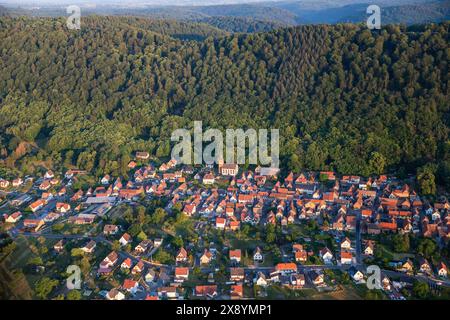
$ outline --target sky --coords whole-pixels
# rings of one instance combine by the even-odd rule
[[[91,3],[100,4],[123,4],[127,3],[132,4],[164,5],[200,5],[223,4],[229,4],[259,2],[263,2],[280,1],[278,0],[0,0],[0,4],[2,3],[6,4],[27,5],[31,4],[36,5],[45,5],[52,4],[56,5],[71,4]]]
[[[71,5],[78,5],[82,6],[95,5],[99,6],[104,5],[115,5],[119,7],[129,6],[132,7],[138,7],[144,5],[160,6],[181,5],[187,6],[196,5],[209,5],[232,4],[252,3],[265,2],[295,2],[331,4],[347,5],[354,3],[368,3],[370,0],[0,0],[0,5],[3,4],[12,6],[35,7],[54,5],[64,6]],[[396,0],[393,2],[400,3],[425,2],[434,0]],[[389,0],[373,0],[375,4],[376,2],[384,3],[389,2]]]

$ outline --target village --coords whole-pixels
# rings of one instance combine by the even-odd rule
[[[448,257],[442,253],[450,240],[450,204],[444,197],[431,202],[421,197],[409,183],[388,175],[374,177],[342,176],[330,171],[289,173],[282,178],[278,169],[261,167],[243,168],[235,164],[221,164],[214,166],[193,166],[179,165],[173,160],[157,163],[145,152],[137,152],[128,166],[129,177],[103,176],[95,179],[83,170],[72,169],[59,173],[47,169],[42,175],[0,179],[0,200],[1,230],[16,247],[16,251],[27,250],[30,244],[37,249],[28,261],[13,258],[18,252],[9,253],[9,264],[34,277],[48,277],[59,281],[48,298],[67,294],[65,269],[70,265],[79,266],[82,272],[81,298],[114,300],[249,299],[302,299],[343,294],[351,297],[399,300],[417,297],[416,283],[426,283],[433,294],[438,295],[450,286],[447,274]],[[369,288],[368,266],[378,266],[381,271],[377,289]]]

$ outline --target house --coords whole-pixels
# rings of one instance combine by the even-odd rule
[[[59,253],[63,251],[64,249],[64,242],[62,238],[61,240],[57,242],[54,246],[54,250]]]
[[[186,262],[188,258],[188,255],[186,250],[182,247],[181,247],[176,257],[176,262]]]
[[[46,172],[44,176],[44,179],[53,179],[55,177],[53,172],[50,170]]]
[[[432,273],[432,269],[431,266],[427,260],[426,258],[420,257],[419,260],[419,268],[420,272],[428,274],[430,274]]]
[[[145,267],[144,263],[141,259],[133,268],[131,272],[134,276],[135,275],[142,273],[144,271],[144,267]]]
[[[117,253],[113,251],[106,257],[104,259],[100,264],[100,266],[98,272],[101,273],[110,273],[117,262],[118,261],[118,257]]]
[[[286,275],[287,274],[296,273],[297,271],[297,265],[294,263],[278,263],[275,267],[276,272]]]
[[[139,287],[138,282],[131,279],[125,279],[123,285],[122,284],[122,289],[123,289],[134,295],[137,291],[138,287]]]
[[[268,285],[268,282],[264,273],[262,272],[258,272],[256,276],[253,281],[254,284],[258,286],[265,287]]]
[[[348,250],[352,249],[351,248],[351,242],[349,238],[347,237],[345,237],[343,241],[341,243],[341,249]]]
[[[245,276],[244,269],[242,268],[230,268],[230,281],[239,282],[243,281]]]
[[[145,160],[149,159],[150,155],[148,152],[136,152],[136,159],[141,160]]]
[[[369,240],[365,243],[364,252],[365,255],[370,255],[371,257],[374,253],[374,242]]]
[[[12,182],[12,186],[14,187],[18,187],[22,185],[23,184],[23,180],[20,178],[16,178],[18,179],[14,179]]]
[[[86,253],[92,253],[94,250],[96,246],[96,242],[94,240],[90,240],[85,246],[81,248],[82,251]]]
[[[231,287],[230,294],[230,298],[233,300],[239,299],[243,298],[243,285],[241,284],[237,284],[239,285],[232,285]]]
[[[110,182],[110,177],[109,175],[105,175],[101,180],[101,184],[104,185],[108,185]]]
[[[64,203],[57,203],[56,206],[56,211],[60,213],[65,213],[69,212],[71,208],[70,204]]]
[[[196,213],[196,205],[194,204],[186,204],[183,209],[183,213],[187,215],[187,216],[191,216]]]
[[[221,230],[225,229],[226,221],[226,219],[221,217],[217,217],[216,220],[216,228],[219,229],[223,229]]]
[[[31,230],[33,232],[38,232],[42,227],[45,223],[43,219],[25,219],[23,223],[24,228]]]
[[[401,263],[399,270],[408,273],[413,271],[414,267],[413,262],[411,260],[407,259],[405,262]]]
[[[309,277],[315,286],[323,286],[324,284],[324,276],[323,274],[318,272],[319,271],[312,270],[314,271],[310,271],[308,274]]]
[[[205,174],[205,176],[203,178],[203,184],[206,185],[211,185],[215,183],[215,179],[214,175],[210,174]]]
[[[228,225],[229,230],[234,231],[239,230],[240,226],[240,221],[230,221],[229,226]]]
[[[153,246],[156,248],[160,247],[162,245],[163,241],[163,239],[161,238],[155,238],[153,241]]]
[[[22,217],[22,213],[18,211],[10,215],[5,219],[5,222],[10,223],[15,223],[19,221]]]
[[[355,281],[355,282],[360,283],[363,281],[364,281],[364,276],[363,272],[354,267],[351,267],[348,271],[349,276]]]
[[[156,274],[154,270],[153,269],[149,269],[146,274],[144,278],[146,283],[150,283],[154,281],[156,277]]]
[[[219,163],[219,171],[221,175],[226,176],[236,176],[238,172],[238,165],[236,164],[224,164],[220,165]]]
[[[304,274],[291,274],[290,277],[290,286],[294,289],[300,289],[304,287],[305,283],[305,278]]]
[[[124,233],[120,239],[119,238],[119,243],[123,246],[124,246],[131,242],[131,237],[128,233]]]
[[[135,247],[135,251],[139,254],[142,254],[146,252],[149,249],[152,244],[150,240],[143,240]]]
[[[44,191],[48,191],[51,187],[51,183],[47,180],[43,181],[39,186],[39,190]]]
[[[9,181],[2,179],[0,179],[0,188],[5,189],[9,187],[10,183]]]
[[[262,251],[259,246],[255,249],[255,251],[253,255],[253,260],[256,262],[262,262],[263,260],[263,256]]]
[[[341,264],[351,264],[352,262],[353,257],[351,252],[345,251],[341,251]]]
[[[332,262],[333,256],[332,252],[326,247],[321,250],[320,251],[320,255],[323,261],[328,264]]]
[[[307,256],[308,258],[307,252],[304,250],[300,250],[302,251],[295,251],[294,255],[295,257],[295,261],[297,262],[301,262],[303,263],[307,261]]]
[[[107,293],[106,298],[109,300],[123,300],[125,299],[125,295],[118,290],[116,289],[112,289]]]
[[[382,274],[382,278],[381,282],[383,290],[388,291],[392,290],[391,289],[391,282],[390,280],[386,275]]]
[[[212,253],[209,250],[205,249],[204,252],[200,258],[200,264],[209,264],[211,261],[213,257]]]
[[[172,299],[177,299],[179,295],[176,289],[176,287],[159,287],[157,291],[158,295],[159,298]]]
[[[189,268],[185,267],[176,267],[175,270],[175,277],[174,281],[178,283],[181,283],[188,279],[189,275]]]
[[[103,229],[103,233],[106,235],[114,235],[118,233],[119,229],[120,228],[116,225],[105,225]]]
[[[194,292],[196,297],[205,297],[211,299],[212,299],[217,296],[217,285],[197,285]]]
[[[130,269],[132,265],[132,262],[130,258],[128,258],[124,260],[121,265],[121,269]]]
[[[446,278],[448,274],[447,266],[443,263],[445,262],[441,262],[439,267],[437,271],[437,272],[440,277],[442,277]]]
[[[41,209],[46,205],[46,201],[42,199],[40,199],[30,204],[30,206],[29,207],[33,213]]]
[[[230,260],[231,262],[240,263],[241,259],[241,250],[239,249],[235,249],[237,250],[230,250],[229,255]]]

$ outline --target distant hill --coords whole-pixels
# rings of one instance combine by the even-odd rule
[[[293,2],[281,3],[275,4],[279,7],[290,12],[296,16],[296,22],[299,24],[332,24],[349,22],[354,23],[364,22],[368,16],[366,12],[368,5],[367,1],[361,0],[360,3],[356,3],[347,5],[324,7],[324,3],[319,2],[316,9],[312,4],[300,2]],[[450,15],[449,1],[435,1],[427,2],[410,0],[408,4],[406,1],[391,1],[393,2],[382,1],[378,3],[381,9],[382,17],[382,23],[393,23],[412,24],[432,22],[441,22],[449,19]],[[333,5],[332,1],[324,1],[329,5]]]
[[[227,32],[237,32],[242,33],[263,32],[288,26],[310,24],[332,24],[348,22],[353,23],[365,22],[368,16],[366,10],[370,0],[311,0],[289,1],[269,2],[247,4],[196,6],[167,6],[163,7],[145,6],[127,6],[100,4],[95,7],[82,7],[83,15],[102,15],[135,16],[157,19],[163,19],[204,23]],[[438,22],[449,20],[450,14],[450,0],[380,0],[376,2],[380,5],[382,12],[382,23],[401,23],[410,25],[419,23]],[[22,9],[0,9],[0,15],[8,13],[13,16],[24,15],[57,17],[66,15],[65,8],[62,4],[57,6]],[[210,30],[213,34],[218,31]]]
[[[224,31],[231,32],[249,33],[258,32],[265,32],[284,27],[289,25],[272,21],[266,21],[243,17],[208,17],[198,20],[201,22],[208,24]]]

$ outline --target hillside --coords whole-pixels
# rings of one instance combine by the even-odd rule
[[[448,61],[450,57],[448,23],[411,28],[387,26],[379,32],[372,33],[363,26],[352,25],[318,26],[303,26],[254,34],[239,34],[193,42],[183,41],[148,30],[146,19],[111,17],[88,17],[81,32],[68,32],[62,19],[0,18],[1,73],[0,78],[0,153],[4,166],[15,167],[27,172],[33,170],[33,162],[47,160],[60,166],[73,165],[89,170],[96,168],[96,173],[119,171],[127,165],[131,151],[147,149],[159,157],[170,155],[170,134],[173,129],[192,126],[192,120],[203,120],[204,126],[227,127],[280,128],[283,164],[290,169],[333,169],[343,173],[371,174],[393,169],[406,173],[425,165],[434,165],[440,182],[448,183],[450,169]],[[21,141],[37,142],[41,150],[19,157],[13,152]]]

